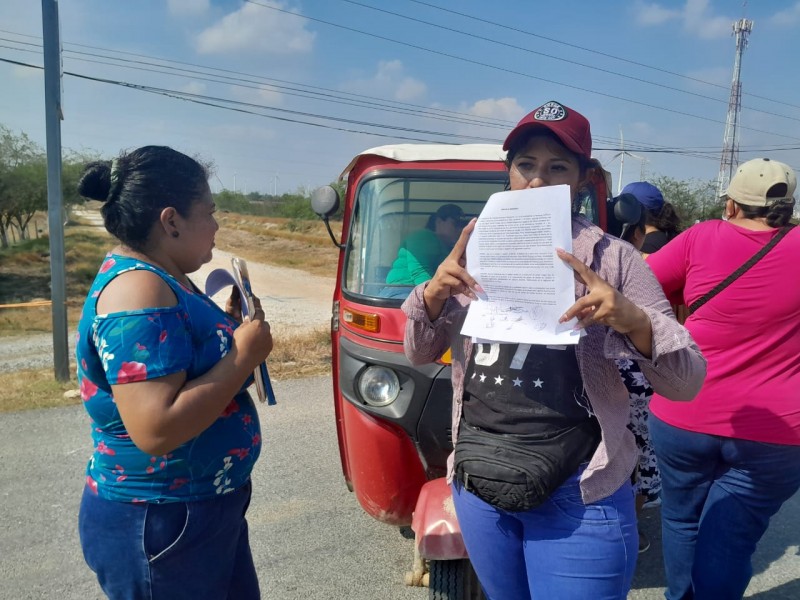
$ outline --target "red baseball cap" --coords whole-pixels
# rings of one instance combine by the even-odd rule
[[[503,150],[507,150],[521,134],[535,128],[545,128],[552,132],[570,150],[587,159],[591,159],[592,140],[591,136],[590,125],[587,119],[579,113],[555,101],[549,101],[523,117],[507,137],[503,145]]]

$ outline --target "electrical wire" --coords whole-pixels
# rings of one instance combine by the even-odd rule
[[[607,53],[597,49],[585,47],[521,29],[472,15],[439,6],[420,0],[405,0],[413,3],[482,23],[512,31],[536,38],[599,55],[626,63],[667,74],[680,78],[729,91],[729,86],[718,84],[637,61]],[[800,108],[800,105],[795,104],[751,93],[744,92],[744,95],[795,108]]]
[[[620,101],[696,119],[719,124],[725,124],[725,121],[686,112],[631,99],[596,90],[592,90],[575,85],[557,81],[467,58],[395,39],[306,15],[302,15],[273,6],[260,3],[255,0],[243,0],[246,2],[266,9],[301,18],[344,30],[423,51],[429,53],[519,76],[601,96]],[[797,136],[792,136],[739,125],[739,128],[791,139],[797,141]]]

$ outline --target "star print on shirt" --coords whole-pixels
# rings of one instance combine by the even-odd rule
[[[485,374],[481,374],[480,377],[480,382],[484,382],[486,378],[486,376]]]
[[[518,378],[515,378],[513,381],[514,386],[517,387],[521,387],[521,384],[524,382]]]
[[[503,379],[505,379],[501,376],[498,376],[494,378],[495,380],[495,385],[502,385]]]
[[[543,381],[537,378],[537,379],[532,381],[533,385],[534,383],[535,388],[543,388]]]

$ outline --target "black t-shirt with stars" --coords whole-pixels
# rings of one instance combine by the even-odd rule
[[[491,432],[519,434],[545,433],[585,424],[589,420],[595,421],[578,367],[574,346],[556,347],[516,344],[485,343],[474,345],[472,356],[466,372],[463,405],[463,417],[469,424]]]

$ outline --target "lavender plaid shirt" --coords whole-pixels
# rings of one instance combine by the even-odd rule
[[[687,330],[677,322],[658,282],[634,246],[608,235],[580,215],[572,221],[573,254],[645,312],[651,320],[653,332],[652,358],[647,358],[640,354],[626,337],[602,325],[589,326],[578,344],[576,353],[585,388],[602,431],[602,439],[580,480],[582,498],[587,504],[611,495],[631,476],[637,461],[637,450],[633,436],[627,427],[630,417],[628,394],[615,364],[615,359],[631,359],[636,361],[656,392],[672,400],[690,401],[700,390],[706,373],[705,360]],[[452,346],[452,382],[453,388],[452,435],[455,446],[461,417],[464,375],[472,350],[471,339],[459,334],[470,300],[461,294],[448,299],[440,316],[433,323],[427,316],[422,296],[426,282],[416,287],[401,307],[407,317],[404,346],[406,355],[413,364],[433,362]],[[576,298],[587,294],[586,286],[576,281],[575,286]],[[453,479],[453,456],[451,452],[448,462],[448,483]]]

